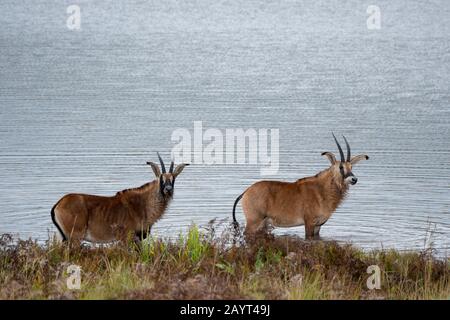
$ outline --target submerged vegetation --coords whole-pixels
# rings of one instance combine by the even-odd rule
[[[306,241],[296,238],[268,236],[249,244],[225,234],[216,237],[213,226],[203,231],[193,225],[187,234],[171,240],[151,238],[138,245],[117,243],[113,245],[98,247],[62,244],[52,239],[43,245],[31,240],[14,241],[8,234],[0,237],[0,299],[450,299],[450,272],[448,260],[435,259],[429,251],[402,253],[393,250],[365,252],[352,246],[325,241]],[[70,265],[80,266],[81,289],[69,289],[67,285],[73,275],[67,273]],[[368,289],[367,283],[373,275],[366,272],[371,265],[379,266],[380,273],[380,289]]]

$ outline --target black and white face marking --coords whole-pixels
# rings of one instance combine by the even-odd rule
[[[162,195],[172,195],[174,190],[174,186],[175,178],[172,174],[163,174],[161,175],[160,176],[160,191]]]
[[[345,136],[343,136],[347,150],[347,154],[344,158],[344,153],[337,139],[333,133],[331,133],[338,148],[340,157],[340,161],[337,161],[335,156],[329,152],[325,152],[321,155],[326,155],[335,169],[338,164],[339,166],[339,171],[342,178],[345,184],[352,184],[352,185],[356,184],[358,180],[352,172],[352,165],[363,159],[367,160],[369,156],[365,155],[360,155],[352,158],[351,153],[351,149],[349,144]]]
[[[340,163],[339,168],[341,175],[343,179],[346,184],[350,184],[352,185],[356,184],[358,179],[356,177],[348,167],[348,165],[343,165],[345,164]]]

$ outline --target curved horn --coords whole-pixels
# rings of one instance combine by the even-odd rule
[[[342,162],[346,161],[344,159],[344,154],[341,147],[336,138],[333,132],[332,133],[333,137],[336,143],[339,150],[341,161]]]
[[[166,171],[164,163],[158,151],[157,154],[160,162],[162,173],[166,173]]]
[[[172,159],[171,164],[169,169],[169,173],[173,173],[174,163],[174,162]]]
[[[349,162],[350,162],[351,158],[351,151],[350,146],[346,138],[345,137],[344,135],[343,137],[344,139],[346,144],[347,152],[347,157],[346,161]]]

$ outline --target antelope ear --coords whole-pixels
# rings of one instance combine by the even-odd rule
[[[328,159],[332,165],[336,162],[336,159],[333,153],[329,152],[324,152],[320,155],[325,156],[327,156]]]
[[[181,163],[183,164],[179,164],[175,169],[173,173],[173,176],[176,177],[183,171],[184,167],[189,165],[190,164]]]
[[[146,162],[148,163],[146,164],[151,166],[154,173],[156,177],[159,177],[161,174],[160,170],[157,164],[156,164],[152,162]]]
[[[353,165],[357,163],[362,160],[367,160],[370,158],[366,155],[362,154],[363,155],[358,155],[353,157],[350,161],[351,164]]]

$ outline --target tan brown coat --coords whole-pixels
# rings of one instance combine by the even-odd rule
[[[300,179],[295,182],[261,181],[254,184],[236,199],[233,209],[233,218],[236,225],[235,210],[238,202],[242,197],[242,206],[246,219],[245,234],[252,234],[265,230],[270,225],[278,227],[289,227],[305,225],[305,238],[319,237],[320,228],[331,216],[344,199],[347,193],[350,184],[355,184],[357,180],[352,171],[352,165],[363,159],[368,159],[367,155],[360,155],[350,159],[350,153],[347,154],[347,161],[344,160],[342,151],[338,143],[342,161],[336,161],[334,155],[328,152],[322,153],[332,162],[330,167],[314,176]],[[348,151],[350,150],[347,142]]]
[[[160,157],[163,174],[155,163],[149,162],[157,178],[153,181],[137,188],[124,190],[111,197],[83,194],[68,194],[61,198],[52,209],[51,214],[54,223],[60,232],[63,240],[73,240],[78,241],[85,240],[93,242],[108,242],[116,240],[123,240],[130,235],[136,240],[145,238],[150,230],[151,226],[159,220],[167,208],[173,196],[175,179],[187,164],[180,164],[173,172],[173,162],[170,171],[166,174],[164,165]]]

